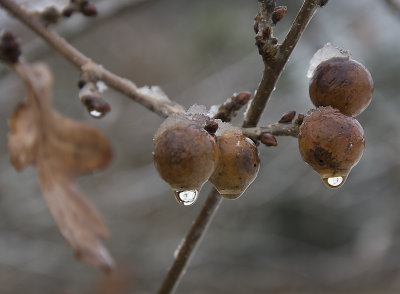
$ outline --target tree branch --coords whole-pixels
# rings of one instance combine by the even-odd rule
[[[223,199],[216,190],[214,187],[210,192],[205,203],[196,219],[192,225],[183,242],[180,248],[178,248],[178,253],[161,286],[158,292],[160,294],[172,293],[177,286],[184,273],[189,261],[200,241],[205,234],[210,224],[212,219]]]
[[[243,127],[251,127],[256,126],[262,114],[270,96],[274,89],[277,81],[288,59],[310,20],[321,3],[320,0],[305,0],[283,43],[279,47],[277,54],[265,61],[265,67],[262,79],[255,96],[252,101],[243,124]]]
[[[245,127],[255,126],[258,122],[269,98],[282,71],[286,63],[296,44],[320,3],[320,0],[305,0],[301,9],[285,40],[287,49],[284,53],[280,53],[282,56],[271,64],[265,63],[265,68],[262,80],[257,90],[257,92],[248,110],[242,126]],[[191,227],[171,267],[168,272],[158,293],[161,294],[167,294],[173,292],[184,273],[189,261],[202,237],[206,231],[223,199],[213,187],[200,213]],[[258,1],[268,4],[275,1],[265,0]],[[259,14],[264,12],[260,11],[266,6],[260,5],[260,10]]]
[[[260,136],[264,133],[269,133],[275,136],[288,136],[297,137],[299,132],[299,126],[300,126],[297,122],[291,123],[277,123],[269,125],[257,127],[247,128],[242,128],[243,135],[244,135],[254,140],[258,140]]]
[[[99,65],[92,62],[90,58],[86,56],[68,43],[68,42],[49,29],[43,26],[35,15],[23,7],[12,0],[0,0],[0,5],[40,36],[57,51],[73,64],[80,69],[89,65],[94,75],[105,83],[110,87],[126,95],[153,112],[165,118],[172,113],[180,113],[185,111],[184,107],[176,103],[171,101],[164,95],[157,95],[157,91],[149,91],[149,88],[139,88],[130,80],[122,78]]]

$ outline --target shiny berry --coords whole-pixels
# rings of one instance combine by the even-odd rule
[[[300,127],[298,139],[299,149],[303,160],[311,166],[321,177],[325,183],[332,188],[338,188],[344,183],[350,171],[359,161],[363,153],[365,142],[363,128],[355,118],[343,114],[336,109],[329,107],[319,107],[318,109],[312,110],[308,113]]]
[[[214,136],[204,129],[206,119],[203,119],[200,114],[195,120],[194,117],[189,118],[184,115],[174,115],[170,117],[161,125],[154,138],[154,153],[153,157],[156,168],[160,175],[172,188],[179,203],[183,205],[192,205],[197,198],[198,192],[214,171],[218,163],[219,157],[218,147]]]
[[[347,115],[356,116],[360,114],[369,104],[372,98],[373,88],[373,80],[368,70],[361,64],[347,57],[335,57],[320,63],[315,70],[310,81],[309,90],[309,94],[312,101],[315,106],[331,106],[338,109],[343,113]]]
[[[257,148],[253,142],[248,138],[242,135],[241,131],[233,128],[222,131],[222,133],[217,136],[217,141],[220,153],[220,159],[218,167],[210,179],[211,182],[222,196],[226,198],[233,199],[238,198],[243,193],[256,177],[259,170],[260,161]]]

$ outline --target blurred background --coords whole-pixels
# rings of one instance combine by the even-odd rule
[[[309,60],[317,49],[330,42],[349,50],[354,58],[366,66],[374,77],[375,89],[373,102],[358,118],[365,130],[366,148],[363,157],[341,189],[333,190],[326,187],[315,172],[302,161],[294,138],[278,138],[278,147],[260,147],[262,163],[258,177],[242,197],[234,201],[224,200],[209,230],[197,251],[176,293],[400,293],[400,134],[400,16],[383,1],[366,0],[358,1],[332,0],[318,11],[293,53],[259,124],[275,123],[286,111],[294,109],[303,114],[313,106],[308,97],[308,80],[306,76]],[[106,170],[76,180],[87,196],[100,210],[113,233],[105,243],[119,264],[116,274],[109,277],[76,261],[70,248],[63,240],[41,196],[34,167],[18,174],[10,164],[7,149],[7,120],[16,104],[24,98],[25,92],[18,77],[4,65],[0,68],[0,293],[120,294],[124,293],[155,293],[173,260],[174,252],[197,215],[210,189],[209,183],[204,187],[197,203],[191,207],[179,207],[167,185],[158,176],[152,161],[152,137],[162,119],[112,89],[103,94],[113,111],[101,120],[92,119],[85,111],[78,98],[78,71],[28,30],[0,9],[0,28],[11,28],[21,39],[24,54],[29,61],[43,60],[49,64],[55,76],[54,105],[64,115],[87,122],[105,132],[113,145],[114,161]],[[85,19],[78,14],[55,28],[76,47],[110,70],[132,80],[139,85],[159,85],[174,100],[188,107],[195,103],[207,105],[220,104],[234,92],[256,90],[264,66],[254,44],[253,19],[257,11],[257,0],[186,1],[182,0],[116,0],[112,1],[95,1],[99,11],[98,19]],[[297,0],[276,2],[288,6],[288,14],[274,31],[282,41],[302,2]],[[29,7],[40,9],[51,2],[63,7],[67,1],[32,1],[23,1]],[[243,117],[241,112],[233,123],[239,126]]]

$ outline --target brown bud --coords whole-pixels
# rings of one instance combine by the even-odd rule
[[[3,30],[0,37],[0,60],[10,63],[14,63],[18,62],[19,57],[21,53],[19,43],[16,37],[11,31],[7,30]]]
[[[257,34],[259,31],[259,25],[258,21],[254,21],[254,25],[253,28],[255,33]]]
[[[305,116],[303,115],[305,114],[299,114],[295,122],[297,123],[295,124],[301,125],[303,121]]]
[[[81,6],[81,11],[85,16],[92,17],[97,16],[97,10],[93,3],[87,2]]]
[[[235,104],[239,104],[241,106],[246,105],[250,99],[251,95],[251,93],[246,91],[244,91],[237,93],[232,99]]]
[[[273,13],[272,16],[272,20],[274,24],[276,24],[285,16],[287,9],[287,7],[285,6],[279,6],[275,8]]]
[[[205,126],[204,128],[207,132],[211,134],[215,134],[215,133],[218,129],[218,123],[216,121],[212,120],[210,120]]]
[[[109,104],[101,98],[94,96],[86,95],[82,97],[81,96],[81,101],[90,115],[95,118],[100,118],[107,114],[111,109]]]
[[[300,153],[304,161],[310,165],[321,177],[326,185],[332,188],[338,188],[343,184],[353,166],[357,164],[363,153],[365,141],[362,127],[355,118],[341,114],[338,110],[331,107],[319,107],[318,109],[310,111],[304,119],[303,124],[300,126],[298,140]]]
[[[320,5],[321,7],[327,4],[328,2],[328,0],[320,0]]]
[[[223,197],[230,199],[235,199],[239,197],[255,179],[258,173],[260,160],[258,155],[258,151],[254,143],[247,137],[243,136],[241,132],[235,129],[228,129],[217,137],[217,141],[220,153],[220,160],[217,168],[209,180]]]
[[[278,144],[276,138],[270,133],[262,133],[260,137],[260,142],[267,146],[277,146]]]
[[[290,111],[289,111],[283,115],[279,121],[279,123],[288,123],[292,122],[292,121],[294,118],[296,114],[296,111],[294,110]]]
[[[78,82],[78,84],[77,84],[79,89],[81,89],[85,86],[86,82],[84,79],[80,79]]]
[[[41,21],[47,26],[48,25],[57,23],[60,17],[60,13],[59,13],[58,9],[53,6],[51,6],[46,8],[41,12],[40,17]]]
[[[331,106],[338,109],[343,113],[347,115],[357,116],[368,106],[372,98],[373,88],[373,83],[372,78],[368,70],[361,64],[353,60],[346,57],[335,57],[320,63],[314,71],[310,81],[309,90],[310,98],[315,106]]]
[[[264,28],[263,33],[263,37],[267,39],[268,38],[271,36],[271,28],[268,26]]]
[[[271,43],[274,45],[276,45],[278,43],[278,39],[274,37],[274,38],[271,39]]]
[[[70,5],[66,7],[62,10],[61,14],[65,17],[69,18],[74,12],[76,10]]]

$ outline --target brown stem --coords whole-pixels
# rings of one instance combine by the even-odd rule
[[[205,234],[209,225],[223,198],[219,194],[214,187],[210,192],[207,199],[198,216],[186,236],[182,245],[179,249],[178,253],[173,264],[169,270],[167,275],[161,287],[158,292],[160,294],[164,294],[171,293],[175,289],[184,273],[187,265],[196,247],[199,243],[201,239]]]
[[[242,128],[243,135],[244,135],[254,140],[258,140],[261,134],[265,133],[269,133],[275,136],[288,136],[297,137],[299,132],[299,124],[295,122],[293,123],[278,123],[270,125],[248,128]]]
[[[40,36],[46,41],[57,51],[77,67],[80,69],[89,65],[95,75],[110,87],[126,95],[158,115],[165,117],[173,113],[180,113],[185,111],[184,107],[176,103],[171,101],[164,95],[158,95],[145,89],[138,88],[132,81],[122,78],[99,65],[92,62],[90,58],[86,56],[68,43],[68,42],[49,29],[43,26],[35,15],[23,7],[12,0],[0,0],[0,5]]]
[[[265,61],[265,67],[262,79],[255,96],[252,101],[246,117],[243,123],[243,127],[251,127],[256,126],[273,91],[276,85],[276,83],[288,59],[302,34],[320,4],[320,0],[305,0],[283,43],[279,47],[278,53],[273,57]]]
[[[243,123],[243,127],[255,126],[258,122],[265,107],[268,99],[273,90],[282,70],[305,27],[308,24],[320,2],[315,0],[305,0],[296,20],[288,34],[291,38],[286,38],[286,46],[290,46],[291,50],[285,50],[286,54],[285,58],[279,58],[280,62],[276,62],[271,65],[266,63],[263,78],[257,90],[257,93],[251,104]],[[163,294],[171,293],[177,286],[180,279],[183,275],[190,259],[201,238],[205,233],[222,200],[217,191],[213,188],[210,193],[205,204],[190,229],[181,248],[172,265],[158,293]]]

